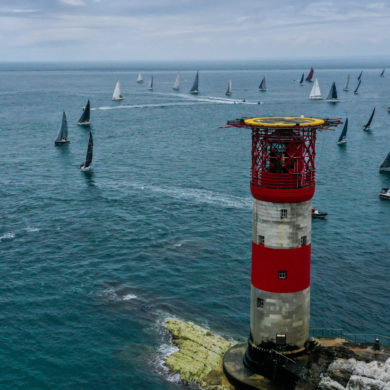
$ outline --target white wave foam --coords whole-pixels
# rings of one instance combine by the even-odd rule
[[[137,298],[137,296],[133,294],[128,294],[124,296],[123,296],[122,300],[125,301],[127,301],[132,300]]]
[[[15,233],[11,232],[7,232],[9,233],[5,233],[4,235],[0,236],[0,241],[7,240],[13,240],[11,239],[15,238]]]
[[[129,105],[111,106],[103,106],[95,108],[91,108],[91,110],[106,110],[127,109],[148,108],[159,107],[180,106],[187,106],[197,104],[195,103],[174,102],[176,103],[166,103],[146,104]]]
[[[41,230],[39,228],[31,227],[29,227],[29,226],[24,229],[28,232],[37,232]]]

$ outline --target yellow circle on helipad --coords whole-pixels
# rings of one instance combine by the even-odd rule
[[[322,119],[317,118],[301,117],[261,117],[259,118],[251,118],[245,120],[245,124],[249,126],[265,127],[278,128],[283,127],[281,128],[295,127],[298,125],[301,127],[320,126],[326,122]]]

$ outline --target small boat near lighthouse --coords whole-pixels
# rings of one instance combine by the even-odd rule
[[[347,143],[346,138],[348,127],[348,118],[346,118],[343,129],[337,142],[338,145],[343,145]]]
[[[335,82],[333,82],[327,98],[326,101],[330,103],[338,103],[339,101],[337,93],[337,91],[336,87]]]
[[[323,97],[320,90],[319,84],[317,78],[316,78],[311,91],[309,97],[311,100],[319,100],[323,99]]]

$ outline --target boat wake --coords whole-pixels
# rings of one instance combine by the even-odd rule
[[[15,238],[15,233],[11,232],[7,232],[9,233],[6,233],[1,236],[0,237],[0,242],[3,241],[9,241]]]
[[[202,203],[225,207],[227,208],[244,209],[249,210],[252,206],[252,200],[248,198],[239,197],[227,195],[221,193],[217,193],[206,190],[192,188],[164,187],[149,185],[134,184],[133,188],[141,190],[146,190],[154,193],[163,194],[180,200],[191,201],[198,203]]]
[[[183,106],[187,106],[197,104],[195,103],[186,103],[176,102],[174,103],[167,103],[145,104],[129,105],[111,106],[103,106],[95,108],[91,108],[91,110],[95,111],[96,110],[107,110],[128,109],[149,108],[157,108],[170,107]]]
[[[169,93],[159,93],[159,95],[163,95],[173,97],[171,96],[179,97],[183,99],[192,101],[197,102],[211,103],[218,104],[241,104],[254,105],[263,104],[263,102],[253,101],[244,101],[241,99],[226,98],[222,97],[212,96],[197,96],[178,93],[179,94]]]

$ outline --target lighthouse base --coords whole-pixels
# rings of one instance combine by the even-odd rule
[[[254,352],[248,344],[241,344],[231,347],[225,354],[223,364],[224,371],[230,382],[238,389],[286,390],[290,390],[294,389],[297,382],[300,378],[300,374],[305,361],[296,360],[291,358],[302,354],[302,352],[293,354],[287,359],[280,356],[282,355],[269,352],[265,353],[261,356]]]
[[[234,385],[236,389],[251,390],[274,390],[275,386],[271,382],[271,380],[248,369],[243,362],[247,347],[247,344],[239,344],[233,346],[225,353],[223,361],[223,368],[226,375],[230,382]]]

